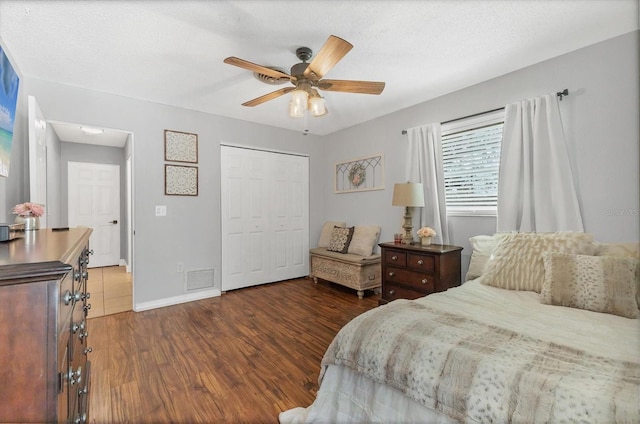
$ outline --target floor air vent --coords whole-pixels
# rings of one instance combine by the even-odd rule
[[[209,288],[214,288],[214,271],[213,267],[208,269],[204,269],[192,270],[186,272],[186,289],[187,291],[204,289]]]

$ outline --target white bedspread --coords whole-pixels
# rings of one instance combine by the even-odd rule
[[[432,310],[439,310],[450,314],[454,314],[506,330],[525,334],[530,337],[583,351],[590,355],[607,357],[614,361],[627,361],[637,364],[640,350],[640,321],[575,309],[539,304],[536,293],[509,291],[483,285],[473,281],[445,293],[434,294],[416,301]],[[281,422],[358,422],[432,422],[437,419],[441,422],[450,421],[447,417],[402,395],[399,391],[374,381],[343,366],[331,365],[324,370],[325,374],[316,402],[309,408],[289,411],[281,415]],[[635,399],[640,398],[640,393],[635,392]],[[635,420],[640,418],[640,409]]]

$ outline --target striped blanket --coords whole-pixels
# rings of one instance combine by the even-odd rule
[[[495,423],[513,422],[518,423],[580,422],[619,423],[640,422],[640,360],[632,362],[599,356],[560,344],[541,340],[453,313],[442,311],[415,301],[397,300],[359,316],[342,328],[329,347],[322,361],[322,371],[331,364],[348,366],[376,381],[392,386],[419,403],[462,422]]]

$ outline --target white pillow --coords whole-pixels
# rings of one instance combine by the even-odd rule
[[[490,255],[496,244],[496,240],[494,236],[483,235],[480,235],[469,238],[472,249],[472,253],[468,270],[464,281],[472,280],[479,277],[483,274],[490,256]]]
[[[348,248],[348,253],[364,256],[370,256],[373,252],[376,242],[378,241],[381,230],[381,226],[368,225],[370,226],[355,226],[354,233]]]
[[[495,235],[497,242],[480,281],[484,284],[510,290],[532,291],[540,293],[545,277],[543,254],[547,252],[593,255],[595,251],[592,234],[577,232],[538,233],[515,233],[500,233]]]
[[[320,237],[318,243],[318,247],[322,247],[324,248],[328,247],[330,242],[331,236],[334,226],[341,227],[345,227],[347,222],[341,221],[343,222],[335,221],[327,221],[323,226]]]

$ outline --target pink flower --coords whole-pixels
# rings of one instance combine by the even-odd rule
[[[436,236],[436,233],[434,229],[430,227],[422,227],[417,231],[417,235],[422,238],[423,237],[432,237]]]
[[[44,207],[38,203],[24,202],[26,203],[15,205],[11,212],[20,216],[25,217],[30,216],[39,217],[44,215]]]

